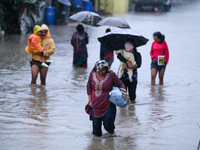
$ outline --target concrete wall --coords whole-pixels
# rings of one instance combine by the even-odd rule
[[[114,11],[112,12],[117,13],[123,13],[128,12],[129,8],[129,0],[114,0]]]
[[[128,12],[129,8],[129,0],[96,0],[95,3],[95,8],[101,10],[99,11],[108,12],[112,14],[117,13],[123,13]],[[100,7],[99,5],[100,3]]]

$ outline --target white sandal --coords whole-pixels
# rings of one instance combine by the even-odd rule
[[[48,68],[49,67],[46,63],[42,63],[41,66],[44,67]]]
[[[50,59],[49,59],[45,61],[48,63],[52,63],[54,61]]]

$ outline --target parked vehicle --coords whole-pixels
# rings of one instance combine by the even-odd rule
[[[147,11],[158,12],[162,12],[169,11],[171,7],[171,4],[170,0],[134,0],[133,3],[135,3],[135,11]]]

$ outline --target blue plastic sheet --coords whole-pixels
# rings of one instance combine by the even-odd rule
[[[128,103],[128,101],[124,99],[121,92],[119,87],[112,87],[112,89],[109,93],[109,101],[116,105],[117,106],[122,107],[126,107]]]

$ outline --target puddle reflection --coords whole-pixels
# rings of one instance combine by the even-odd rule
[[[136,115],[135,110],[135,104],[131,103],[127,106],[128,107],[122,108],[117,109],[121,112],[119,112],[117,117],[120,123],[122,123],[124,127],[127,127],[134,126],[139,123],[139,121]],[[123,119],[126,118],[126,120]]]
[[[47,97],[46,90],[44,86],[34,86],[36,85],[32,86],[31,84],[31,94],[32,96],[27,103],[28,108],[27,109],[28,118],[29,116],[32,120],[33,119],[40,121],[43,121],[47,119],[48,117],[48,111],[46,107],[47,107]]]
[[[88,147],[87,149],[90,150],[101,150],[106,149],[104,150],[108,149],[109,146],[109,149],[113,150],[115,149],[114,138],[109,137],[107,138],[103,138],[93,137],[91,143]]]
[[[74,82],[79,83],[81,82],[86,83],[84,82],[88,80],[88,76],[87,69],[85,68],[79,68],[73,67],[72,72],[72,76],[71,81]]]
[[[167,115],[167,112],[165,110],[165,104],[167,101],[166,97],[164,96],[166,95],[165,92],[166,92],[163,86],[151,86],[150,92],[149,95],[150,95],[152,100],[150,105],[148,106],[150,106],[149,111],[150,112],[149,117],[149,123],[151,124],[155,124],[159,123],[160,124],[164,122],[166,120],[171,119],[171,115]]]

